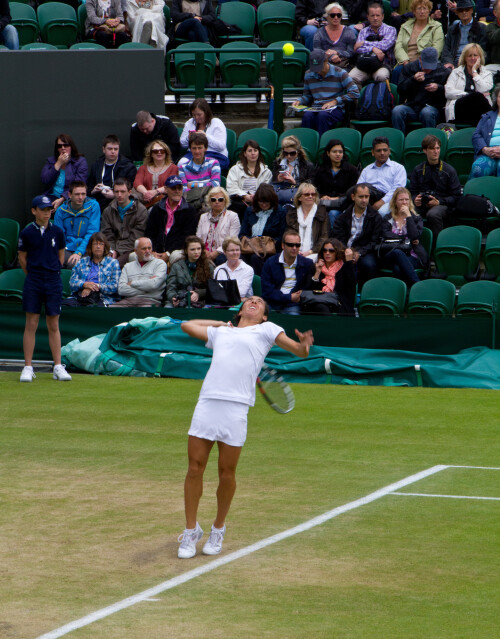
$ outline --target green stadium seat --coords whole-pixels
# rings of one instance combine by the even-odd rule
[[[481,243],[481,233],[478,228],[462,225],[443,229],[437,236],[434,254],[437,272],[457,286],[462,286],[467,281],[465,276],[474,277],[478,274]]]
[[[21,46],[22,50],[44,50],[46,51],[53,50],[57,51],[59,49],[57,47],[51,44],[42,42],[34,42]]]
[[[79,28],[76,11],[72,7],[61,2],[48,2],[39,6],[37,12],[38,20],[40,27],[41,40],[58,48],[67,48],[76,43],[79,33]]]
[[[232,160],[237,161],[239,153],[247,140],[254,140],[259,144],[266,163],[270,167],[275,157],[278,141],[278,135],[273,129],[263,128],[253,128],[242,132],[238,137],[236,148],[235,156]]]
[[[223,3],[220,7],[220,13],[219,18],[227,24],[237,25],[241,29],[242,33],[240,34],[224,36],[219,36],[220,40],[224,42],[229,41],[253,41],[256,17],[255,10],[252,5],[245,2],[232,1]]]
[[[388,127],[381,127],[370,130],[364,134],[362,141],[360,155],[361,164],[364,167],[375,161],[372,152],[372,142],[375,137],[388,137],[391,150],[391,159],[401,163],[403,158],[404,140],[404,135],[401,131]]]
[[[15,259],[17,252],[20,227],[19,223],[15,220],[8,218],[0,218],[0,246],[4,246],[6,258],[6,262],[2,263],[11,263]]]
[[[86,4],[80,4],[77,11],[77,17],[79,28],[79,36],[82,41],[84,41],[86,37],[85,25],[87,17]]]
[[[455,168],[458,174],[461,183],[465,184],[469,176],[474,157],[474,152],[472,144],[472,136],[475,130],[471,126],[463,129],[454,131],[448,139],[448,144],[446,154],[444,157],[445,161]]]
[[[494,229],[487,235],[484,255],[485,273],[489,276],[495,276],[496,281],[500,283],[500,229]]]
[[[2,302],[9,301],[19,302],[22,298],[23,288],[26,275],[23,270],[19,268],[5,271],[0,274],[0,299]]]
[[[198,49],[203,51],[204,75],[204,86],[208,86],[214,82],[214,78],[216,65],[216,55],[213,47],[209,43],[192,42],[181,44],[172,51],[175,67],[175,72],[178,84],[186,88],[187,92],[194,92],[196,78],[195,51],[186,51],[186,49]]]
[[[237,141],[237,137],[236,132],[232,129],[226,127],[226,134],[227,136],[226,141],[226,145],[228,152],[228,156],[230,160],[230,167],[231,165],[231,159],[234,155],[236,148]]]
[[[262,292],[261,285],[261,280],[260,276],[256,275],[254,275],[252,285],[253,294],[257,296],[261,296]]]
[[[155,48],[146,43],[136,42],[125,42],[118,47],[118,49],[134,49],[151,50]]]
[[[70,281],[72,270],[70,269],[61,269],[61,278],[63,286],[63,298],[67,298],[67,297],[71,296]]]
[[[447,148],[448,138],[446,134],[443,130],[429,127],[421,127],[406,134],[404,146],[404,163],[408,176],[416,166],[425,160],[425,156],[422,150],[421,143],[424,137],[431,134],[437,137],[441,142],[441,159],[444,159]]]
[[[294,42],[294,53],[290,56],[283,56],[283,69],[280,78],[282,81],[285,92],[296,92],[298,87],[302,87],[304,76],[309,59],[309,51],[303,44]],[[286,41],[280,41],[271,44],[267,47],[265,55],[266,67],[267,74],[270,84],[274,85],[277,81],[277,76],[274,51],[281,50]]]
[[[323,133],[320,139],[318,155],[318,161],[320,162],[324,151],[328,143],[332,139],[339,139],[343,142],[350,164],[358,165],[362,139],[361,133],[355,129],[344,127],[339,127]]]
[[[371,129],[375,127],[382,127],[390,124],[390,119],[372,120],[363,120],[354,118],[351,118],[350,123],[363,132]],[[391,92],[394,97],[394,106],[397,106],[399,103],[399,96],[396,84],[390,82]],[[361,100],[366,88],[366,86],[361,89],[360,97],[359,100]]]
[[[405,282],[396,278],[388,277],[377,277],[366,282],[362,287],[358,308],[360,316],[385,315],[399,316],[403,314],[405,306],[407,289]]]
[[[472,194],[477,195],[482,195],[489,199],[495,207],[500,208],[500,178],[492,176],[482,176],[484,177],[472,178],[466,182],[463,191],[464,195]],[[500,218],[496,214],[487,218],[479,219],[473,216],[460,216],[455,212],[456,219],[462,222],[471,224],[475,226],[476,224],[482,228],[488,223],[496,223],[500,222]]]
[[[310,161],[315,163],[318,154],[320,137],[317,131],[313,129],[297,127],[283,132],[278,139],[277,150],[281,149],[281,142],[286,137],[292,135],[298,138]]]
[[[20,47],[24,47],[24,45],[36,42],[39,34],[39,26],[35,11],[30,5],[19,2],[11,2],[9,5],[12,21],[11,19],[11,23],[17,30],[19,39]]]
[[[500,311],[500,284],[496,282],[482,280],[480,281],[470,282],[466,284],[460,289],[457,300],[456,315],[483,315],[491,317],[497,315]]]
[[[243,42],[230,42],[223,45],[219,56],[220,66],[220,72],[224,83],[233,87],[240,87],[248,89],[253,86],[259,87],[261,56],[258,46],[254,43],[241,41]],[[238,2],[230,2],[223,5],[230,4],[245,4]],[[235,51],[232,49],[242,49],[243,47],[245,51]]]
[[[95,42],[82,42],[71,45],[70,50],[105,50],[107,49],[103,46]]]
[[[454,310],[456,294],[456,289],[455,285],[447,280],[433,279],[428,279],[416,283],[410,288],[407,310],[409,316],[435,315],[446,316],[451,316]]]
[[[295,3],[282,0],[271,0],[262,4],[258,7],[257,14],[257,23],[260,37],[262,41],[270,43],[281,41],[289,41],[293,39],[295,20]]]

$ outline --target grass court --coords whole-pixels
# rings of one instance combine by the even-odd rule
[[[237,472],[238,488],[228,520],[223,553],[215,558],[199,555],[190,561],[177,559],[177,537],[184,527],[182,487],[186,468],[186,434],[201,382],[187,380],[74,376],[71,383],[55,383],[50,374],[39,374],[32,384],[19,384],[19,373],[0,373],[0,639],[54,639],[60,635],[75,639],[259,638],[288,639],[493,639],[498,633],[499,586],[498,545],[500,522],[500,403],[497,391],[295,385],[296,407],[290,415],[276,415],[259,396],[249,416],[249,434]],[[199,520],[207,535],[215,512],[216,456],[209,461]],[[222,558],[330,512],[339,513],[315,525],[223,564]],[[118,610],[113,606],[160,584],[174,585]],[[91,623],[70,625],[103,609],[108,612]],[[425,471],[429,474],[395,489],[390,486]],[[190,580],[180,583],[189,571],[196,571]]]

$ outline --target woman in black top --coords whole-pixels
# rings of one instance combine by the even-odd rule
[[[321,202],[329,211],[330,225],[332,226],[335,219],[351,200],[346,201],[345,196],[347,190],[354,186],[357,182],[359,175],[359,170],[354,166],[348,162],[344,145],[339,139],[333,139],[328,142],[322,157],[320,166],[313,181],[319,192],[320,196]]]

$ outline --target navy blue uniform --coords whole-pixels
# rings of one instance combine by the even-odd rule
[[[23,308],[25,312],[40,314],[43,302],[45,306],[46,315],[59,315],[61,311],[62,283],[60,274],[61,266],[59,258],[59,251],[65,248],[65,240],[64,231],[50,222],[46,229],[33,222],[20,232],[18,250],[27,253],[27,275],[23,291]]]

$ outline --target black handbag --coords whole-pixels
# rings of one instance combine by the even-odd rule
[[[300,302],[302,306],[306,307],[309,305],[320,303],[325,304],[331,309],[340,308],[341,304],[337,293],[333,292],[327,292],[308,290],[303,290],[300,297]]]
[[[458,218],[469,218],[482,219],[499,216],[499,211],[485,195],[466,194],[459,197],[455,209],[455,216]]]
[[[382,240],[376,248],[377,253],[378,257],[384,257],[388,255],[392,250],[397,249],[401,250],[408,254],[410,253],[413,247],[409,238],[405,237],[400,239],[386,239]]]
[[[206,299],[206,303],[212,305],[230,307],[241,303],[241,298],[237,282],[238,281],[230,279],[227,269],[221,268],[217,273],[215,279],[209,279],[207,283]],[[221,271],[225,271],[227,279],[223,280],[218,279],[218,276]]]

